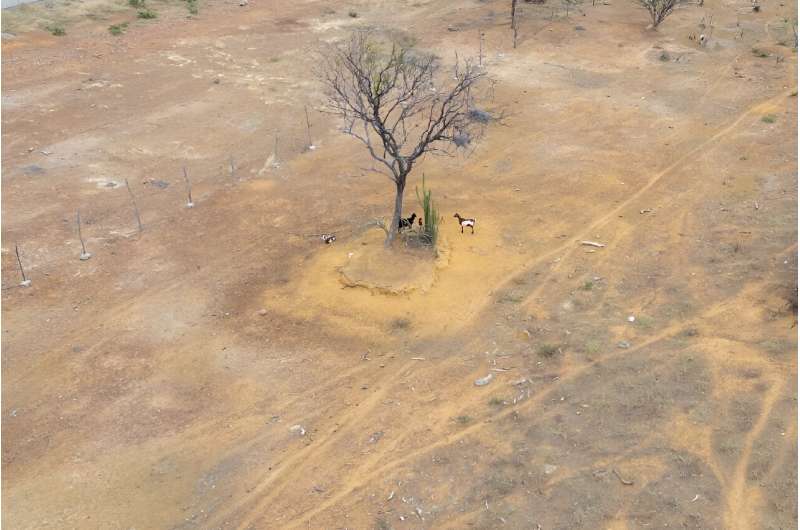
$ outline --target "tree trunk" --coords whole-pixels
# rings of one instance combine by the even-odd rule
[[[391,247],[396,235],[399,231],[399,224],[402,213],[402,205],[405,182],[405,177],[402,177],[397,184],[396,191],[395,206],[394,211],[390,225],[388,228],[388,232],[385,244],[386,247]]]
[[[513,30],[516,26],[516,12],[517,0],[512,0],[511,5],[511,27]]]

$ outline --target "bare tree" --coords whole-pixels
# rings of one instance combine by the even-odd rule
[[[452,74],[443,72],[437,59],[433,56],[420,54],[396,43],[383,46],[367,32],[357,32],[347,42],[325,55],[319,74],[324,84],[328,111],[341,116],[344,122],[343,131],[361,141],[382,170],[394,183],[396,192],[393,217],[387,233],[386,246],[391,245],[398,230],[407,178],[416,164],[426,153],[447,154],[478,134],[470,118],[471,90],[485,74],[470,61],[457,59]]]
[[[677,4],[679,0],[635,0],[636,2],[647,10],[651,17],[652,27],[656,28],[666,17],[670,15]]]

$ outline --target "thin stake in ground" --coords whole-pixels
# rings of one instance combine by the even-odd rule
[[[183,170],[183,174],[186,184],[188,197],[187,208],[192,208],[194,205],[192,198],[191,188],[191,184],[188,176],[188,172],[186,167],[184,165]]]
[[[88,260],[91,256],[91,254],[87,252],[85,247],[85,243],[82,237],[80,212],[79,210],[76,213],[76,220],[78,236],[80,241],[82,250],[80,256],[80,260],[84,261]]]
[[[307,132],[308,146],[307,146],[309,150],[314,150],[315,147],[312,141],[311,134],[311,128],[307,105],[304,107],[307,126]]]
[[[143,226],[141,220],[140,213],[133,193],[130,187],[127,179],[125,179],[125,183],[132,203],[138,224],[138,227],[140,234],[143,230]]]
[[[274,143],[273,159],[272,166],[277,169],[280,165],[278,158],[278,148],[279,136],[279,132],[276,130],[275,134]]]
[[[31,285],[31,280],[26,277],[19,252],[18,245],[15,244],[15,251],[22,279],[20,286],[26,287]]]
[[[481,31],[479,34],[479,66],[482,66],[483,50],[484,37],[485,33]]]
[[[231,154],[229,161],[230,174],[231,178],[235,178],[235,171],[236,169],[234,157]]]

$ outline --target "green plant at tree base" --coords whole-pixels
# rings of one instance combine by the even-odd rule
[[[420,194],[419,188],[415,188],[417,198],[419,203],[423,210],[423,229],[420,237],[428,244],[435,246],[438,238],[438,230],[440,219],[438,211],[433,202],[431,190],[425,188],[425,176],[423,172],[422,181],[422,193]]]

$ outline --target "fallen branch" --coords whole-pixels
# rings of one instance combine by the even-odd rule
[[[82,249],[80,256],[80,260],[84,261],[89,259],[92,255],[86,251],[85,245],[84,241],[82,237],[81,226],[80,213],[78,209],[76,216],[76,221],[78,234]]]
[[[21,261],[20,254],[18,249],[18,245],[15,244],[15,251],[20,271],[23,280],[20,284],[20,286],[26,287],[31,284],[31,280],[26,277]]]
[[[602,243],[591,241],[580,241],[581,245],[590,246],[601,248],[604,248],[606,245]]]

